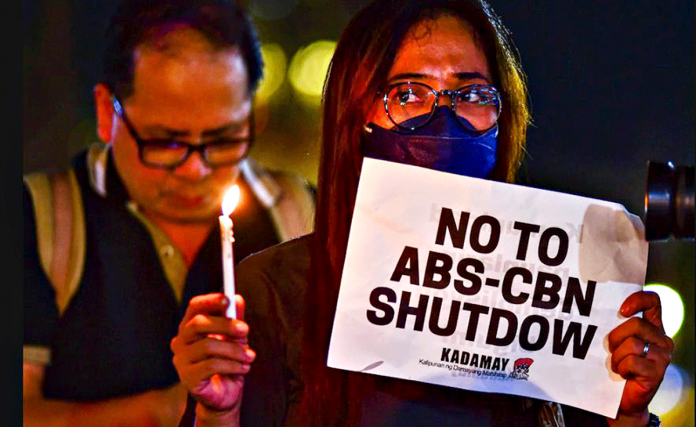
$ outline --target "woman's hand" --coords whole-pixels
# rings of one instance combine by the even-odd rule
[[[622,305],[620,313],[627,317],[643,311],[643,318],[634,317],[621,324],[608,335],[609,349],[611,353],[611,369],[627,380],[625,386],[616,420],[607,420],[611,426],[646,426],[648,419],[648,405],[657,391],[663,379],[666,369],[670,362],[674,346],[672,339],[665,334],[661,317],[660,297],[654,292],[639,291],[629,296]],[[644,354],[646,343],[648,344],[648,352]]]
[[[237,319],[227,319],[224,314],[230,301],[222,293],[195,296],[190,302],[186,312],[179,326],[179,333],[171,342],[170,347],[174,354],[173,362],[182,383],[197,402],[205,407],[201,410],[222,415],[238,411],[243,389],[244,375],[249,372],[251,363],[255,357],[255,353],[247,346],[249,327],[243,320],[244,312],[244,302],[241,296],[236,296]]]

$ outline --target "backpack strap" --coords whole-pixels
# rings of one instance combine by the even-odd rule
[[[23,176],[23,180],[31,196],[34,212],[39,259],[44,272],[50,277],[50,269],[53,253],[53,196],[50,182],[47,174],[38,172]]]
[[[67,176],[63,173],[52,176],[51,183],[53,198],[54,233],[53,234],[53,255],[50,266],[50,274],[54,287],[57,291],[65,289],[65,285],[68,279],[68,267],[70,250],[65,250],[71,247],[71,237],[73,225],[71,191]]]
[[[54,289],[59,314],[62,315],[77,290],[84,268],[86,242],[85,237],[84,210],[79,186],[73,169],[66,172],[50,174],[44,173],[33,173],[23,177],[31,196],[34,207],[39,258],[42,266]]]
[[[269,212],[278,236],[281,242],[289,240],[312,232],[314,224],[315,198],[307,182],[297,174],[282,172],[270,172],[250,158],[246,158],[240,165],[241,174],[250,186],[255,196]]]
[[[276,202],[269,210],[279,236],[282,241],[293,239],[312,232],[314,224],[315,202],[314,195],[310,190],[305,180],[294,174],[277,174],[274,177],[281,190],[280,196]]]
[[[538,422],[539,427],[565,427],[565,423],[561,405],[555,402],[542,401],[540,407]]]

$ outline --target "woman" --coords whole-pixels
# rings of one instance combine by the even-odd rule
[[[323,142],[315,233],[251,257],[238,268],[238,290],[249,305],[247,322],[220,318],[228,301],[218,294],[193,299],[173,343],[174,362],[182,380],[198,403],[196,413],[199,425],[236,425],[241,412],[241,424],[322,426],[339,425],[446,425],[507,426],[564,425],[604,425],[604,418],[551,403],[505,395],[478,393],[326,368],[326,358],[362,159],[367,156],[494,180],[513,182],[523,156],[528,116],[525,79],[507,31],[484,0],[445,0],[431,1],[377,0],[357,14],[344,31],[333,58],[325,89],[323,107]],[[648,426],[648,404],[660,384],[674,344],[663,332],[657,295],[641,291],[629,297],[621,308],[626,317],[643,310],[644,319],[634,319],[619,326],[609,336],[613,370],[628,378],[617,419],[607,421],[611,426]],[[646,357],[640,355],[646,341],[652,345]],[[209,334],[226,335],[225,341],[210,339]],[[256,353],[246,347],[247,336]],[[240,310],[244,302],[237,296]]]

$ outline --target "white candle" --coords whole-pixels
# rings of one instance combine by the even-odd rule
[[[240,198],[240,191],[238,186],[234,185],[225,194],[222,205],[222,214],[219,218],[221,237],[222,260],[223,274],[223,291],[229,300],[230,304],[227,310],[226,316],[232,319],[236,318],[235,291],[234,265],[233,250],[234,235],[233,230],[233,223],[230,217],[229,217],[234,210]]]

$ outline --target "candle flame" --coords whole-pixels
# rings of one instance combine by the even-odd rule
[[[238,203],[240,199],[240,190],[238,185],[233,185],[225,194],[222,204],[222,213],[224,216],[228,216],[232,214]]]

